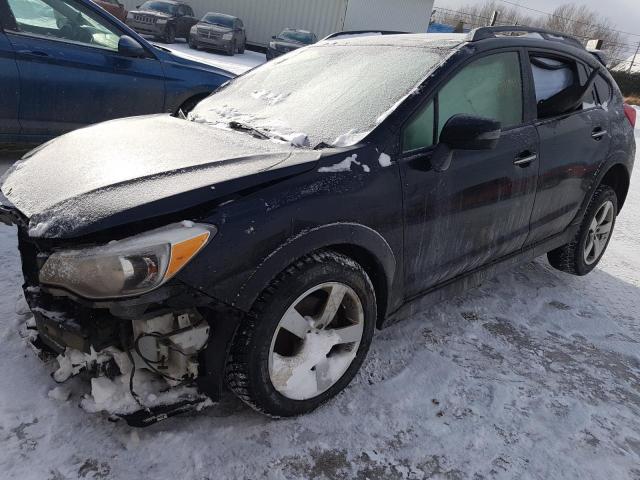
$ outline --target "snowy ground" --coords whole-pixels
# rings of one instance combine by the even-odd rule
[[[0,478],[56,480],[78,478],[119,479],[327,478],[388,479],[421,478],[473,479],[640,479],[640,202],[640,174],[636,170],[628,200],[607,253],[598,269],[583,279],[553,271],[543,258],[520,267],[458,298],[424,312],[407,321],[377,333],[368,359],[352,386],[324,407],[303,418],[275,421],[259,415],[228,395],[221,404],[196,415],[175,418],[141,431],[79,410],[79,382],[72,383],[75,393],[66,402],[48,372],[16,334],[22,321],[14,311],[21,281],[14,229],[0,226]]]
[[[170,50],[177,55],[193,60],[216,66],[238,75],[265,62],[266,60],[265,54],[252,51],[246,49],[244,54],[237,54],[232,57],[215,50],[197,50],[191,49],[185,41],[181,39],[172,44],[168,44],[158,43],[159,46]]]

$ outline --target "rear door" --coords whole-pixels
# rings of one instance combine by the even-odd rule
[[[82,2],[75,0],[7,0],[10,16],[5,32],[15,53],[21,86],[19,109],[23,133],[52,136],[89,124],[114,118],[162,111],[164,106],[164,74],[160,62],[154,58],[128,58],[118,54],[118,40],[125,32]]]
[[[1,21],[0,23],[0,84],[1,88],[0,97],[0,142],[3,135],[17,134],[20,130],[18,115],[20,92],[19,76],[13,48],[3,31]],[[5,13],[3,11],[6,6],[2,4],[2,0],[0,0],[0,14],[4,18]]]
[[[527,245],[541,241],[565,230],[574,218],[591,185],[591,179],[608,153],[610,141],[608,113],[592,90],[585,96],[583,104],[576,110],[546,118],[542,105],[547,99],[578,82],[583,86],[586,81],[587,67],[576,59],[546,51],[530,51],[530,70],[535,88],[535,99],[537,114],[536,127],[540,140],[540,177],[531,222],[531,230]]]
[[[520,249],[529,233],[529,221],[534,200],[538,170],[536,158],[538,143],[535,127],[528,121],[523,102],[524,94],[528,87],[522,75],[521,51],[504,51],[473,59],[453,75],[436,94],[419,108],[403,127],[401,165],[404,188],[405,239],[405,285],[408,296],[413,297],[434,286]],[[496,119],[502,123],[503,131],[496,149],[488,151],[455,151],[450,168],[443,172],[435,172],[429,164],[440,132],[448,119],[459,112]]]

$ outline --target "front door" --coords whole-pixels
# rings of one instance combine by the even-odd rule
[[[126,32],[77,0],[6,0],[12,16],[5,31],[15,53],[21,82],[20,117],[23,133],[52,136],[89,124],[115,118],[164,111],[164,76],[161,63],[150,54],[149,58],[128,58],[118,54],[118,40]]]
[[[519,52],[504,52],[489,55],[472,61],[457,72],[405,125],[402,135],[402,167],[404,190],[405,240],[405,284],[408,297],[417,295],[440,283],[481,266],[490,261],[521,249],[529,231],[529,221],[534,200],[538,170],[536,158],[538,143],[535,127],[524,123],[523,100],[523,85]],[[461,112],[496,119],[502,123],[503,132],[496,149],[489,151],[455,151],[450,168],[443,172],[434,172],[429,163],[441,129],[450,117]]]

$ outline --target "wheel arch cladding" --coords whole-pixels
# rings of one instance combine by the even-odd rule
[[[600,183],[602,185],[606,185],[612,188],[616,194],[618,202],[618,211],[621,210],[626,198],[630,184],[630,177],[627,169],[622,163],[617,163],[609,168],[603,177]]]
[[[237,296],[233,306],[248,312],[260,294],[276,276],[297,259],[320,249],[329,249],[348,256],[360,264],[369,276],[376,292],[378,311],[377,326],[385,316],[392,285],[396,271],[396,261],[394,253],[385,239],[376,231],[366,226],[350,223],[340,223],[327,225],[303,231],[291,238],[268,256],[263,261],[244,284]]]
[[[382,324],[386,315],[388,304],[388,300],[390,289],[388,282],[387,274],[384,268],[376,256],[368,250],[358,245],[350,244],[338,244],[329,246],[326,248],[339,253],[340,253],[356,261],[365,271],[369,277],[373,285],[376,294],[377,316],[376,326],[379,328]]]

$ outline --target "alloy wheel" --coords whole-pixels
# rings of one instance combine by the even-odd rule
[[[269,375],[274,388],[285,397],[295,400],[304,400],[316,397],[335,385],[348,369],[355,358],[364,333],[364,310],[359,297],[351,287],[337,282],[328,282],[313,287],[297,298],[287,310],[277,326],[271,342],[269,354]]]
[[[609,200],[600,206],[591,222],[588,232],[586,236],[583,251],[585,265],[591,265],[597,261],[600,257],[605,248],[610,237],[614,220],[614,204]]]

